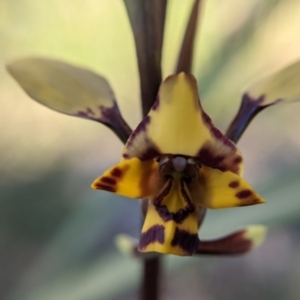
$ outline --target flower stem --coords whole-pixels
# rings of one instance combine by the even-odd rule
[[[155,256],[150,258],[145,258],[143,261],[143,279],[141,293],[141,299],[144,300],[158,300],[159,298],[160,284],[161,265],[161,261],[159,256]]]

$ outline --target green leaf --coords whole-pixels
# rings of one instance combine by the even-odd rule
[[[167,2],[167,0],[124,0],[124,2],[128,15],[134,36],[140,76],[141,95],[142,101],[143,115],[145,116],[149,111],[155,101],[162,78],[161,71],[161,62],[163,38],[164,26]]]
[[[227,130],[226,134],[232,141],[237,142],[253,118],[262,110],[275,104],[282,103],[296,102],[300,100],[300,60],[272,74],[254,82],[245,89],[239,111]]]
[[[116,103],[114,94],[107,80],[91,71],[62,62],[54,60],[34,57],[19,60],[7,66],[9,72],[29,96],[38,102],[50,108],[59,112],[100,122],[113,130],[123,142],[126,142],[131,132],[131,130],[122,117]]]

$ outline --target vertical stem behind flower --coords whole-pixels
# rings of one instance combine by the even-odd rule
[[[159,286],[160,281],[161,261],[159,257],[155,256],[150,258],[145,258],[143,264],[143,277],[141,293],[141,299],[146,300],[158,300],[159,298],[160,287]]]
[[[127,11],[134,36],[140,76],[140,82],[142,106],[142,110],[143,116],[146,116],[154,103],[162,80],[161,69],[161,62],[163,38],[167,0],[123,0]],[[144,268],[141,296],[143,300],[155,300],[159,299],[160,261],[158,257],[144,259],[143,264],[143,270]]]
[[[189,73],[191,72],[193,56],[194,48],[194,43],[197,30],[198,19],[199,13],[199,8],[201,1],[199,0],[195,0],[193,5],[185,33],[182,44],[178,59],[177,65],[175,74],[176,73],[183,72]]]
[[[140,76],[140,81],[143,117],[147,114],[155,101],[162,78],[161,71],[161,62],[163,38],[164,26],[166,10],[167,0],[124,0],[125,5],[133,32],[134,36]]]

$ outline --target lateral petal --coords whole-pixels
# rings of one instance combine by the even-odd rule
[[[156,184],[158,164],[154,160],[148,161],[142,161],[137,158],[133,158],[128,160],[123,160],[118,164],[114,166],[108,170],[101,176],[94,181],[92,185],[93,189],[103,190],[116,193],[123,196],[140,199],[151,196],[153,192],[156,188]]]
[[[86,69],[55,60],[36,57],[29,57],[17,61],[7,66],[7,70],[20,85],[29,96],[38,102],[56,111],[66,114],[96,121],[105,125],[114,131],[121,140],[125,143],[132,131],[123,118],[119,110],[114,93],[107,80],[103,77],[93,72]]]
[[[211,120],[202,109],[199,99],[196,79],[191,75],[180,73],[181,74],[169,76],[160,87],[158,97],[150,112],[139,125],[135,131],[131,134],[123,152],[124,158],[138,157],[142,160],[154,159],[159,153],[183,155],[194,157],[198,157],[203,164],[223,170],[230,170],[238,174],[241,169],[242,158],[235,145],[216,128],[214,126]]]
[[[251,187],[243,178],[229,171],[223,172],[218,170],[203,166],[200,171],[199,183],[191,189],[192,198],[201,206],[212,209],[245,206],[263,203],[265,202]]]
[[[240,107],[235,117],[226,132],[226,136],[236,143],[252,120],[259,112],[270,106],[281,103],[288,103],[295,102],[300,100],[300,87],[299,83],[300,73],[300,61],[296,61],[296,62],[266,77],[260,79],[248,86],[243,94]]]

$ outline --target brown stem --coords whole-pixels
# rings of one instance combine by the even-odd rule
[[[181,48],[179,55],[176,69],[175,73],[185,72],[187,73],[191,73],[192,64],[194,48],[194,44],[196,35],[198,21],[199,11],[199,7],[201,3],[201,1],[199,0],[195,0],[193,5],[192,8],[187,26],[183,40]]]
[[[160,299],[160,292],[161,270],[161,258],[157,255],[152,256],[148,256],[144,257],[142,262],[143,264],[143,273],[140,300],[156,300]],[[148,200],[143,199],[141,203],[141,209],[143,221],[146,215],[148,206]]]
[[[143,261],[143,278],[141,294],[141,299],[144,300],[158,300],[159,298],[159,293],[160,289],[159,282],[160,284],[161,263],[160,258],[156,256],[157,257],[145,258]]]

